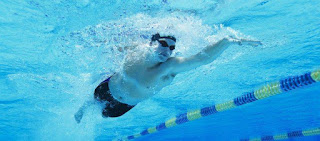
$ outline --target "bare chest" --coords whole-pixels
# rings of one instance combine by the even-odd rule
[[[153,87],[157,85],[160,86],[164,86],[161,84],[170,84],[175,76],[175,74],[169,71],[171,70],[163,64],[161,63],[159,63],[159,64],[152,67],[147,67],[143,65],[137,65],[128,67],[125,71],[126,75],[137,82],[138,83],[147,87]]]
[[[124,73],[119,73],[116,75],[112,77],[112,81],[110,87],[114,97],[115,97],[125,103],[132,104],[132,105],[151,97],[159,92],[163,88],[171,84],[171,83],[176,75],[168,70],[169,69],[164,69],[159,66],[155,68],[141,69],[141,67],[135,68],[137,67],[131,67],[130,69],[124,70]]]

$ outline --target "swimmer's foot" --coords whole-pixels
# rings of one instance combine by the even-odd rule
[[[79,110],[74,116],[75,119],[77,123],[80,123],[83,116],[83,110]]]

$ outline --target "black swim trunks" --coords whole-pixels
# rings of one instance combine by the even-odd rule
[[[106,106],[103,110],[102,113],[104,117],[118,117],[124,114],[134,107],[135,106],[133,106],[123,103],[120,102],[114,98],[113,97],[110,92],[108,85],[110,78],[107,79],[99,84],[99,86],[95,89],[94,96],[95,99],[101,102],[103,102],[107,101]]]

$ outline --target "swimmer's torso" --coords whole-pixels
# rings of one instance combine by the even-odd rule
[[[170,84],[175,76],[175,74],[171,73],[169,68],[165,63],[159,64],[153,67],[147,67],[144,61],[137,61],[133,62],[127,62],[124,64],[124,68],[122,73],[117,73],[110,78],[109,86],[111,93],[115,98],[121,102],[131,105],[135,105],[140,102],[151,97],[155,94],[159,92],[162,88]]]

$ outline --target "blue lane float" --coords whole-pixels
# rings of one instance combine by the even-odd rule
[[[282,140],[292,138],[300,137],[311,136],[320,135],[320,128],[315,128],[311,129],[303,130],[294,131],[286,133],[279,134],[275,135],[271,136],[273,135],[264,136],[255,138],[247,139],[242,139],[239,141],[265,141]]]
[[[157,132],[181,124],[207,116],[227,110],[234,108],[238,106],[253,102],[259,100],[279,94],[299,88],[315,83],[320,81],[320,70],[317,71],[306,73],[302,75],[295,76],[286,78],[279,81],[267,84],[254,91],[245,93],[242,95],[231,100],[227,102],[207,107],[181,114],[158,125],[154,127],[148,128],[137,134],[124,137],[120,139],[115,140],[128,140],[135,139],[139,137]],[[285,136],[284,134],[273,136],[265,136],[261,138],[247,139],[248,140],[252,141],[252,140],[256,141],[265,140],[273,140],[286,139],[292,137],[312,135],[320,135],[320,131],[318,128],[316,129],[302,131],[298,131],[287,133]]]

